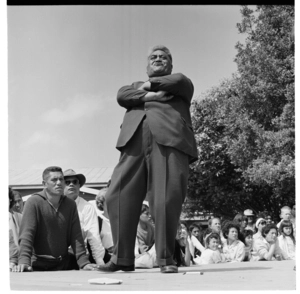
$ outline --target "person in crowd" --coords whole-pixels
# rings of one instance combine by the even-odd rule
[[[103,245],[105,249],[104,262],[106,263],[110,260],[113,249],[113,242],[110,222],[108,216],[106,201],[106,195],[108,188],[109,187],[105,187],[100,190],[96,196],[94,200],[89,201],[93,206],[96,212],[99,226],[100,237]]]
[[[14,198],[14,203],[15,203],[13,207],[13,210],[18,213],[22,214],[23,209],[24,205],[24,202],[23,202],[21,194],[17,191],[13,190]]]
[[[200,256],[199,262],[195,263],[201,265],[208,264],[212,264],[225,262],[226,260],[221,248],[222,248],[220,236],[218,233],[211,233],[206,239],[206,248],[202,253],[201,258]]]
[[[237,222],[239,224],[240,228],[240,232],[243,233],[248,224],[248,218],[242,214],[240,213],[239,213],[234,217],[233,221]]]
[[[105,250],[100,238],[98,221],[96,212],[93,206],[88,202],[80,196],[80,188],[85,184],[86,180],[85,176],[82,174],[77,174],[73,169],[67,169],[64,173],[65,186],[64,191],[64,195],[71,199],[75,201],[79,217],[81,229],[82,234],[86,249],[87,254],[89,254],[89,258],[91,263],[104,264],[104,260]]]
[[[293,226],[291,222],[289,221],[282,221],[279,228],[279,235],[278,240],[280,249],[286,253],[289,259],[291,259],[295,260],[295,256],[296,242],[293,232]]]
[[[34,194],[28,199],[24,208],[20,230],[19,243],[20,247],[18,261],[18,265],[13,268],[13,272],[36,271],[44,271],[82,269],[87,270],[96,269],[96,264],[90,264],[85,248],[80,226],[79,218],[75,201],[74,201],[63,195],[65,184],[63,173],[61,167],[52,166],[45,169],[42,175],[44,190]],[[75,256],[68,253],[69,246],[72,247]]]
[[[291,217],[291,208],[289,206],[285,206],[281,208],[281,212],[280,215],[281,221],[277,224],[277,228],[279,228],[281,223],[283,220],[288,221],[290,221]]]
[[[221,221],[219,217],[214,217],[208,220],[208,227],[204,234],[203,235],[203,243],[201,244],[206,244],[206,239],[209,234],[213,233],[217,233],[221,236],[220,237],[222,243],[226,241],[226,240],[223,235],[221,228]]]
[[[269,224],[270,224],[274,223],[272,219],[271,215],[267,214],[265,218],[267,226]]]
[[[154,244],[155,240],[154,238],[155,234],[155,230],[154,227],[150,221],[149,213],[149,209],[148,202],[144,201],[142,207],[140,218],[137,229],[135,252],[136,255],[141,254],[150,250]]]
[[[245,243],[244,241],[245,247],[245,256],[243,260],[244,261],[250,261],[252,259],[253,243],[253,231],[251,230],[244,230],[244,232],[243,232]]]
[[[199,240],[200,236],[201,228],[197,223],[193,223],[189,226],[189,230],[190,234],[197,238],[199,241],[200,239]]]
[[[256,221],[255,220],[255,216],[252,210],[250,209],[246,209],[244,212],[244,216],[246,216],[248,221],[248,223],[245,229],[249,229],[253,231],[255,234],[256,230],[255,225]]]
[[[244,260],[245,254],[245,247],[244,243],[240,240],[239,241],[240,231],[239,225],[234,222],[230,222],[226,224],[226,225],[223,229],[223,235],[227,241],[223,243],[223,252],[227,261],[230,262],[240,262]]]
[[[268,260],[266,261],[277,260],[288,259],[288,257],[286,253],[280,249],[279,244],[277,237],[278,233],[278,229],[276,225],[274,224],[271,224],[267,225],[263,228],[262,233],[263,238],[258,238],[254,241],[253,246],[252,257],[251,261],[259,261]]]
[[[10,272],[18,263],[18,253],[19,253],[17,245],[15,243],[12,230],[10,228],[9,230],[9,266]]]
[[[256,222],[256,225],[257,231],[253,236],[253,238],[254,240],[258,238],[263,238],[262,233],[263,228],[265,227],[267,223],[266,224],[266,220],[262,218],[258,218]]]
[[[292,222],[293,228],[293,233],[295,238],[296,236],[296,205],[293,205],[291,212],[291,216],[290,221]]]
[[[13,206],[14,208],[15,202],[14,192],[9,186],[8,190],[9,198],[9,208],[8,206],[9,214],[9,258],[10,262],[9,267],[11,271],[18,263],[19,243],[18,245],[20,227],[22,219],[22,215],[20,213],[13,211]]]
[[[158,264],[162,273],[178,273],[178,268],[173,264],[174,242],[177,232],[177,224],[180,217],[183,202],[186,196],[189,168],[189,164],[197,160],[198,156],[197,147],[191,122],[190,105],[194,89],[191,80],[181,73],[172,74],[172,57],[169,49],[160,45],[152,48],[148,55],[147,74],[150,78],[145,82],[136,82],[129,86],[124,86],[118,91],[117,100],[119,104],[127,110],[125,114],[117,144],[117,148],[121,151],[120,160],[114,170],[107,196],[108,211],[111,224],[114,244],[114,252],[109,263],[98,268],[102,271],[111,272],[120,270],[127,271],[134,271],[134,250],[136,234],[136,230],[139,220],[142,203],[146,195],[149,201],[150,213],[155,223],[155,244]]]
[[[99,229],[100,235],[105,251],[104,262],[107,263],[110,259],[113,252],[113,242],[110,222],[107,209],[106,194],[111,183],[111,178],[107,183],[106,187],[101,189],[100,190],[96,196],[94,200],[89,201],[94,207],[96,211],[98,219]]]
[[[180,221],[179,220],[177,232],[175,240],[175,248],[173,256],[173,260],[176,264],[177,267],[184,266],[190,266],[191,262],[191,254],[189,249],[188,234],[186,225]]]
[[[189,226],[188,241],[190,246],[190,250],[192,258],[192,259],[196,257],[196,256],[200,256],[202,251],[204,251],[205,248],[203,246],[200,242],[199,240],[200,228],[196,223],[194,223]]]

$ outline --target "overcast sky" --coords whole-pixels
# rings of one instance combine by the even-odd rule
[[[138,80],[143,81],[147,80],[146,69],[146,57],[149,47],[159,44],[168,46],[173,56],[173,73],[181,72],[191,79],[195,87],[194,100],[203,92],[216,85],[224,78],[230,78],[237,68],[234,59],[237,52],[235,46],[238,41],[243,42],[244,36],[239,34],[236,25],[241,19],[240,6],[203,6],[199,5],[175,6],[162,6],[8,6],[7,11],[8,53],[8,103],[9,169],[22,169],[45,168],[51,165],[60,165],[63,169],[85,167],[114,167],[118,161],[119,153],[115,148],[125,110],[117,104],[116,95],[119,88]]]

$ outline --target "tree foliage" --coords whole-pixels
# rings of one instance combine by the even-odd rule
[[[218,86],[211,89],[201,97],[193,102],[192,109],[192,120],[199,152],[199,160],[191,166],[188,191],[188,200],[194,199],[201,205],[202,209],[229,217],[240,211],[250,208],[257,212],[266,210],[272,213],[274,218],[278,218],[280,208],[285,205],[292,205],[295,201],[295,142],[294,87],[294,6],[257,6],[255,12],[246,6],[241,7],[242,21],[237,27],[240,33],[247,35],[245,44],[236,43],[237,54],[235,59],[238,69],[231,79],[225,80]],[[200,208],[192,207],[191,210]]]

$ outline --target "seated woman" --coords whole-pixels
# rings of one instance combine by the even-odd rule
[[[201,257],[196,260],[196,264],[202,265],[205,264],[212,264],[219,263],[227,261],[226,260],[221,248],[221,240],[219,234],[215,233],[211,233],[206,239],[206,248],[202,253]]]
[[[188,236],[187,229],[185,225],[179,221],[178,226],[177,233],[175,241],[175,249],[173,257],[177,267],[182,266],[190,266],[191,260],[191,254],[189,248],[189,243],[187,240]]]
[[[195,235],[195,230],[199,235],[200,228],[196,224],[192,224],[189,228],[188,239],[187,239],[189,243],[189,247],[191,255],[192,261],[198,255],[199,257],[204,250],[205,250],[204,246],[203,246]]]
[[[266,220],[262,218],[258,218],[260,219],[257,219],[256,224],[257,231],[253,236],[254,241],[255,239],[260,238],[262,239],[263,238],[262,233],[263,228],[266,226]]]
[[[253,243],[253,231],[251,230],[244,230],[243,234],[244,238],[245,250],[245,256],[243,261],[250,261],[252,259]]]
[[[262,233],[263,238],[258,238],[254,240],[253,248],[252,257],[251,261],[260,261],[267,260],[265,261],[277,260],[288,259],[288,257],[286,253],[280,249],[279,244],[277,237],[278,233],[278,229],[276,225],[274,224],[271,224],[267,225],[263,228]]]
[[[248,224],[248,220],[247,217],[240,213],[239,213],[234,217],[233,221],[238,223],[237,224],[240,226],[240,232],[243,233]]]
[[[293,232],[293,226],[292,222],[283,220],[285,221],[282,221],[279,228],[279,232],[280,236],[278,238],[279,245],[280,249],[286,253],[289,259],[295,260],[295,256],[296,242]]]
[[[236,224],[236,222],[228,222],[224,228],[223,231],[223,235],[226,239],[226,242],[223,243],[223,252],[227,261],[230,262],[240,262],[244,260],[245,254],[245,247],[244,243],[238,238],[242,238],[240,232],[239,225]]]

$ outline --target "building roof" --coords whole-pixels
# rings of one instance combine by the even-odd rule
[[[9,169],[9,185],[12,187],[32,188],[42,186],[42,174],[45,169]],[[106,185],[110,179],[113,172],[114,167],[101,167],[97,168],[78,168],[74,169],[77,173],[81,173],[86,177],[86,181],[85,186],[88,187],[93,187]]]

